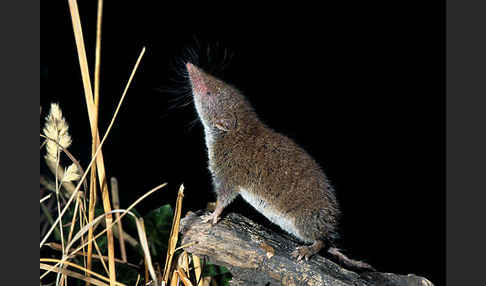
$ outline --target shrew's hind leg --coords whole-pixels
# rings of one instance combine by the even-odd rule
[[[293,251],[291,255],[296,258],[297,258],[297,261],[303,260],[301,259],[304,258],[307,260],[312,256],[319,252],[324,246],[325,245],[323,241],[321,240],[316,240],[312,245],[308,246],[302,246],[298,247]]]

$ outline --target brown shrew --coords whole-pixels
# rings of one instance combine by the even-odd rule
[[[192,90],[194,102],[198,115],[204,127],[205,137],[209,160],[209,166],[217,199],[216,210],[202,219],[216,224],[224,208],[238,195],[260,212],[269,220],[308,245],[298,246],[292,254],[297,260],[308,259],[322,249],[325,249],[345,266],[355,269],[373,270],[371,266],[366,263],[348,258],[335,247],[334,243],[338,236],[337,228],[340,211],[334,190],[320,166],[309,154],[288,137],[278,133],[267,126],[261,121],[245,96],[237,89],[205,72],[191,63],[186,64]]]

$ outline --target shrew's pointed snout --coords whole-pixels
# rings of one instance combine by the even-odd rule
[[[208,92],[208,88],[205,82],[204,78],[204,74],[200,71],[198,67],[187,61],[186,66],[188,72],[189,78],[189,79],[191,83],[194,95],[195,94],[207,94]]]
[[[188,70],[189,74],[194,73],[194,71],[196,68],[192,63],[188,62],[186,64],[186,69]]]
[[[189,62],[186,63],[186,68],[188,72],[189,78],[191,81],[192,82],[202,80],[203,75],[198,67]]]

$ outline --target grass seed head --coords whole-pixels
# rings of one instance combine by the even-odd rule
[[[50,112],[46,118],[46,122],[43,131],[46,136],[55,141],[49,140],[46,145],[47,154],[46,154],[45,158],[50,161],[56,162],[57,160],[59,146],[55,143],[57,142],[61,146],[66,149],[70,146],[72,141],[68,131],[69,127],[66,121],[58,104],[52,102]]]

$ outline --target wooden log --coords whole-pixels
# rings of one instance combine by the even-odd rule
[[[357,273],[343,268],[330,260],[317,254],[308,261],[298,261],[290,255],[299,242],[292,237],[283,233],[275,233],[238,214],[232,213],[223,216],[221,220],[214,226],[202,222],[200,216],[206,214],[203,210],[195,213],[189,212],[181,221],[182,245],[193,244],[186,248],[186,251],[208,259],[211,263],[227,267],[233,276],[231,285],[334,285],[343,286],[354,285],[364,286],[379,285],[402,286],[415,285],[428,286],[433,284],[425,278],[414,275],[402,275],[390,273],[372,272]]]

